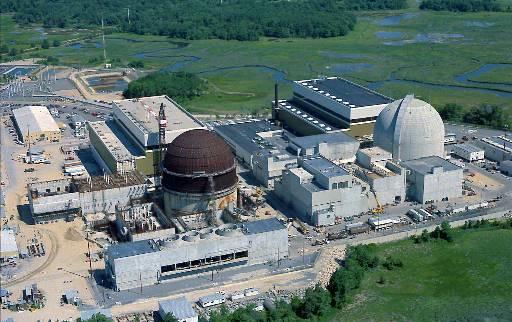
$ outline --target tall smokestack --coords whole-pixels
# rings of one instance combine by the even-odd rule
[[[275,120],[277,119],[277,111],[276,111],[279,105],[278,106],[279,97],[278,93],[279,95],[278,83],[276,82],[274,86],[274,102],[272,110],[272,119]]]

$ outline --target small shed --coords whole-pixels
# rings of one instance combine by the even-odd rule
[[[65,303],[70,304],[77,306],[81,305],[81,299],[77,290],[73,289],[68,289],[63,295],[63,299]]]
[[[191,304],[187,301],[185,297],[180,297],[180,298],[168,300],[160,301],[159,304],[159,315],[163,320],[167,314],[172,314],[178,321],[183,322],[198,322],[198,315],[193,308]]]

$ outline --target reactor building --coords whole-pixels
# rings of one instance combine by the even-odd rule
[[[162,180],[164,204],[166,214],[173,217],[192,214],[211,213],[218,217],[224,209],[233,210],[236,200],[236,191],[238,180],[234,155],[225,141],[212,131],[201,129],[196,129],[182,133],[168,145],[162,166]]]
[[[376,121],[374,131],[374,145],[379,147],[391,153],[394,160],[401,161],[406,161],[431,156],[435,156],[444,157],[444,124],[438,112],[429,104],[421,100],[417,99],[412,95],[409,95],[404,98],[393,102],[387,105],[379,115]]]

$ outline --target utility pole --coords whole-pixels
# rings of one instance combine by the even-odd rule
[[[89,232],[87,232],[87,240],[88,248],[89,262],[89,266],[90,274],[91,280],[93,276],[92,265],[92,261],[90,245],[89,238]]]

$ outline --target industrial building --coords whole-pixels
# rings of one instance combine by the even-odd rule
[[[210,216],[209,221],[219,218],[224,209],[232,211],[236,203],[238,176],[237,178],[235,159],[230,147],[213,131],[202,129],[194,129],[181,134],[168,144],[166,154],[162,165],[163,175],[162,183],[164,194],[165,213],[169,216],[174,217],[188,215],[204,214],[206,217]]]
[[[121,173],[133,171],[136,169],[136,159],[144,158],[142,156],[138,156],[131,153],[125,145],[106,123],[102,121],[97,122],[88,122],[89,136],[91,143],[91,150],[96,161],[105,172],[110,173]]]
[[[70,117],[70,124],[73,129],[73,133],[75,137],[82,138],[86,137],[87,133],[86,120],[80,115],[79,114],[75,114]]]
[[[502,161],[500,164],[500,171],[504,174],[508,176],[512,176],[512,160],[508,160],[506,161]]]
[[[382,110],[392,99],[359,85],[339,77],[294,81],[293,86],[293,99],[286,101],[279,101],[275,106],[274,117],[283,122],[294,132],[303,135],[318,134],[350,129],[354,136],[361,136],[365,134],[370,134],[377,117]]]
[[[57,219],[72,220],[76,216],[80,214],[104,213],[109,214],[114,214],[116,210],[116,206],[125,206],[130,205],[132,201],[143,197],[147,191],[147,184],[145,178],[136,172],[129,173],[90,177],[86,179],[67,178],[49,181],[37,182],[28,184],[28,197],[31,213],[35,223],[39,223]]]
[[[172,316],[180,322],[198,322],[198,316],[197,312],[193,309],[192,305],[189,303],[185,297],[181,297],[175,299],[159,301],[159,306],[158,313],[163,321],[168,315]]]
[[[370,190],[374,195],[377,203],[382,205],[387,204],[399,203],[405,201],[407,188],[406,179],[406,170],[396,162],[392,160],[392,157],[390,153],[378,147],[371,147],[373,148],[361,149],[357,152],[357,163],[351,166],[352,173],[357,177],[370,185]]]
[[[452,147],[452,154],[453,154],[467,161],[471,162],[476,161],[480,161],[484,160],[484,156],[485,154],[483,149],[470,144],[457,144]]]
[[[379,115],[375,124],[374,133],[374,145],[379,147],[391,153],[394,160],[399,161],[404,161],[433,156],[444,157],[444,124],[438,112],[429,104],[416,98],[412,95],[409,95],[404,98],[393,102],[385,107]]]
[[[266,187],[274,187],[275,180],[282,177],[283,171],[297,167],[298,161],[296,156],[283,149],[262,149],[253,154],[253,163],[252,172],[258,182]]]
[[[20,140],[26,143],[29,141],[32,143],[39,141],[49,141],[60,140],[62,135],[59,127],[51,115],[47,107],[43,106],[25,106],[14,110],[13,111],[13,118],[18,131],[18,136]]]
[[[263,137],[267,137],[273,133],[278,133],[283,131],[278,127],[266,120],[258,120],[254,121],[250,120],[249,121],[235,122],[225,125],[215,126],[214,129],[231,147],[239,161],[247,165],[251,168],[253,166],[252,161],[254,153],[264,148],[269,148]]]
[[[112,110],[114,122],[121,128],[122,132],[144,157],[137,160],[136,165],[137,170],[146,175],[153,176],[157,170],[161,161],[159,158],[160,141],[159,132],[161,125],[158,112],[162,109],[165,115],[169,115],[170,121],[165,123],[165,141],[163,144],[171,143],[180,134],[192,129],[200,129],[204,128],[203,124],[179,105],[167,96],[154,96],[148,97],[113,101],[113,106]]]
[[[512,139],[505,135],[500,136],[495,136],[481,139],[475,142],[475,144],[484,149],[486,158],[496,162],[500,162],[510,160],[512,160]]]
[[[276,181],[274,185],[276,194],[286,203],[294,209],[297,216],[302,220],[317,226],[323,226],[333,224],[337,217],[351,216],[356,215],[368,209],[367,200],[362,192],[362,187],[359,181],[354,178],[348,171],[326,159],[322,157],[317,156],[303,159],[300,163],[300,167],[287,170],[284,172],[281,180]]]
[[[0,232],[0,242],[1,240],[0,247],[0,262],[4,262],[10,259],[14,258],[18,258],[19,252],[16,240],[16,236],[14,230],[8,229],[2,229]]]
[[[286,226],[275,218],[249,222],[241,224],[228,224],[196,231],[196,230],[158,240],[153,239],[112,245],[107,249],[105,256],[105,267],[106,275],[116,290],[125,290],[143,286],[152,285],[168,279],[200,273],[214,269],[225,269],[233,267],[280,261],[288,256],[288,232]]]
[[[407,176],[407,180],[410,185],[408,195],[411,199],[422,203],[426,203],[451,200],[462,196],[463,169],[448,161],[437,156],[431,156],[402,162],[401,165],[407,168],[411,172]]]
[[[331,161],[339,161],[343,162],[354,161],[356,153],[359,148],[359,142],[352,137],[342,132],[326,134],[321,134],[302,137],[294,137],[290,138],[290,147],[297,155],[304,156],[309,156],[320,155]]]

